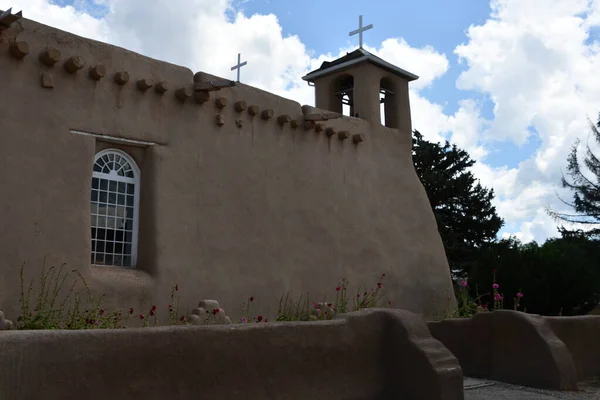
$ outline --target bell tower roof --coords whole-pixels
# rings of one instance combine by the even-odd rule
[[[339,72],[362,63],[369,63],[388,71],[408,81],[413,81],[418,79],[418,76],[391,64],[380,58],[374,55],[362,48],[357,49],[335,60],[323,62],[320,68],[309,73],[305,76],[302,79],[308,82],[314,82],[315,79],[328,75],[335,72]]]

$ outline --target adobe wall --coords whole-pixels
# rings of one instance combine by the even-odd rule
[[[489,313],[481,313],[467,319],[450,319],[438,322],[429,322],[427,325],[433,337],[443,343],[457,358],[466,376],[479,377],[533,387],[562,390],[576,390],[578,380],[577,367],[581,367],[588,372],[588,377],[598,377],[597,370],[589,363],[595,359],[597,346],[590,341],[593,336],[597,338],[600,332],[595,325],[568,316],[564,322],[546,318],[542,316],[507,310],[500,310]],[[586,342],[594,355],[584,355],[581,346],[574,344],[574,338],[587,338]],[[573,332],[566,333],[567,326],[573,328]],[[564,329],[554,331],[555,326],[560,326]],[[563,337],[570,338],[567,342],[562,342]]]
[[[592,379],[600,377],[600,316],[576,316],[572,317],[544,317],[556,335],[566,346],[572,355],[578,375],[578,380],[583,380]]]
[[[42,398],[46,400],[113,399],[184,399],[203,398],[217,400],[238,398],[266,400],[270,399],[361,400],[400,398],[438,400],[463,400],[462,372],[455,357],[430,335],[422,319],[405,311],[371,310],[345,315],[343,319],[310,323],[275,323],[228,326],[196,327],[173,327],[115,330],[49,331],[0,331],[0,398],[25,400]]]
[[[373,285],[380,273],[386,273],[386,293],[395,306],[426,314],[451,309],[455,304],[447,262],[431,208],[411,162],[411,132],[400,132],[354,118],[330,120],[306,131],[300,104],[245,85],[213,92],[203,104],[190,97],[194,76],[189,69],[144,57],[123,49],[89,40],[24,19],[0,33],[0,182],[0,260],[0,306],[9,318],[17,319],[19,266],[26,261],[26,278],[37,278],[45,255],[48,265],[66,264],[81,271],[93,288],[106,293],[109,301],[122,308],[156,305],[165,310],[171,285],[180,284],[183,305],[196,303],[200,298],[216,298],[233,318],[246,297],[255,296],[255,310],[274,318],[280,296],[290,291],[296,296],[308,291],[317,298],[335,294],[335,284],[344,277],[356,284]],[[138,266],[135,270],[90,266],[90,194],[93,154],[107,147],[124,149],[136,160],[142,172]],[[116,145],[92,136],[73,134],[72,130],[154,143],[135,146]],[[239,100],[274,113],[268,120],[233,107]],[[49,67],[38,57],[50,46],[61,51],[60,61]],[[155,83],[168,82],[168,91],[158,94],[153,86],[144,92],[136,82],[151,78]],[[73,56],[82,57],[85,67],[69,74],[63,66]],[[115,74],[127,71],[130,78],[126,84],[115,83]],[[339,133],[328,137],[326,127],[351,134],[345,141]],[[14,47],[13,42],[26,42],[30,52],[21,59],[24,48]],[[288,115],[298,123],[277,123],[280,115]],[[227,99],[223,109],[216,106],[218,96]],[[101,76],[99,65],[105,66],[105,77]],[[358,144],[351,137],[362,133]]]

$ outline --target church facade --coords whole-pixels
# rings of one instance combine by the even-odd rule
[[[455,305],[448,265],[432,211],[412,164],[410,110],[407,85],[417,77],[379,59],[361,48],[308,74],[304,79],[316,87],[316,109],[252,87],[148,58],[124,49],[80,37],[25,19],[0,30],[0,86],[4,95],[0,101],[0,307],[10,319],[19,314],[19,267],[25,262],[25,279],[38,278],[43,265],[62,265],[79,270],[94,290],[105,294],[108,304],[125,309],[154,305],[166,310],[172,285],[179,284],[182,304],[194,307],[200,299],[215,298],[233,317],[247,297],[254,296],[256,311],[274,318],[280,295],[310,293],[317,299],[334,295],[337,283],[344,277],[353,285],[371,286],[385,272],[385,296],[394,306],[425,314],[452,309]],[[383,94],[386,114],[385,122],[378,116]],[[339,116],[345,103],[352,116]]]

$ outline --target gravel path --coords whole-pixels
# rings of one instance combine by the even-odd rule
[[[465,380],[465,400],[556,400],[560,399],[567,400],[600,400],[600,386],[599,382],[587,383],[580,383],[580,390],[575,392],[544,390],[512,385],[500,382],[467,378]]]

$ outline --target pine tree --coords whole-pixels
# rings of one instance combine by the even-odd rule
[[[495,207],[491,203],[494,197],[494,192],[483,187],[475,178],[469,169],[476,162],[471,159],[467,152],[447,142],[443,145],[426,141],[418,131],[414,131],[413,146],[413,160],[416,171],[425,189],[435,216],[451,269],[456,276],[463,276],[468,273],[476,259],[478,250],[485,244],[494,241],[498,232],[505,222],[497,215]]]
[[[588,227],[585,231],[581,230],[576,231],[589,237],[597,237],[600,233],[600,228],[596,227],[600,225],[600,160],[593,152],[588,143],[586,146],[585,156],[582,163],[580,163],[577,152],[581,141],[578,138],[573,146],[567,160],[567,172],[571,179],[569,182],[563,174],[561,181],[562,187],[568,189],[573,192],[573,201],[570,203],[559,198],[563,203],[574,210],[574,214],[559,213],[548,208],[547,211],[551,216],[560,221],[566,222],[570,225],[583,225]],[[595,139],[596,143],[600,144],[600,114],[598,120],[595,125],[590,121],[591,132]],[[561,233],[563,236],[570,231],[563,227]],[[582,165],[586,167],[589,171],[582,171]]]

